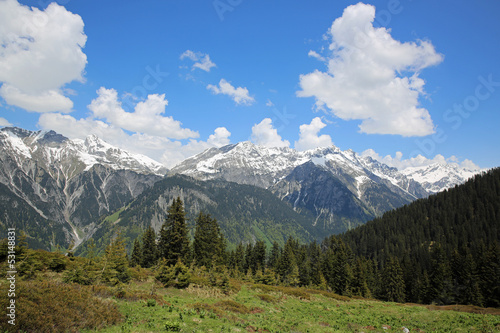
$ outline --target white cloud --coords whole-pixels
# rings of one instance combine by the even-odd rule
[[[310,50],[308,54],[308,56],[315,58],[321,61],[326,61],[327,59],[316,52],[317,51]]]
[[[98,97],[92,101],[89,107],[95,118],[104,119],[109,123],[115,126],[129,131],[170,138],[177,139],[195,138],[199,136],[197,132],[181,127],[182,123],[169,116],[163,116],[168,102],[165,98],[164,94],[161,95],[155,94],[148,95],[147,99],[136,104],[134,112],[126,112],[122,107],[117,95],[117,91],[113,89],[107,89],[102,87],[97,91]]]
[[[163,136],[153,135],[142,133],[137,133],[129,134],[119,127],[91,117],[87,118],[77,119],[70,115],[57,113],[47,113],[41,115],[39,121],[39,126],[43,129],[51,129],[69,138],[78,138],[83,139],[90,134],[94,134],[111,144],[135,153],[143,154],[164,164],[167,168],[171,168],[176,164],[191,156],[201,152],[211,147],[219,147],[230,143],[229,138],[231,134],[225,127],[218,127],[205,143],[205,141],[191,139],[186,143],[176,140],[171,140]]]
[[[210,135],[207,141],[207,143],[211,146],[217,147],[221,147],[229,144],[230,143],[229,136],[232,134],[224,127],[219,127],[215,129],[214,134]]]
[[[272,120],[269,118],[264,118],[259,124],[255,124],[252,128],[251,138],[254,143],[258,145],[269,147],[289,147],[290,145],[289,140],[282,140],[281,136],[277,133],[277,129],[273,128],[272,124]]]
[[[211,84],[207,85],[207,89],[211,91],[215,94],[222,94],[230,96],[234,100],[236,104],[250,105],[254,103],[255,99],[249,95],[249,92],[247,88],[238,87],[238,88],[233,87],[231,84],[224,79],[221,79],[218,86],[212,85]]]
[[[271,107],[275,106],[274,105],[274,103],[270,100],[268,99],[266,103],[266,106]]]
[[[0,117],[0,126],[3,127],[8,126],[12,126],[12,125],[9,121],[4,118]]]
[[[192,67],[192,71],[196,68],[198,68],[207,72],[209,72],[212,67],[216,67],[216,64],[211,61],[209,56],[210,55],[199,52],[196,53],[190,50],[186,50],[180,57],[181,60],[187,58],[195,62]]]
[[[68,11],[64,7],[52,2],[44,11],[19,4],[16,0],[2,0],[0,4],[0,56],[0,80],[2,84],[0,95],[7,103],[35,112],[49,112],[53,111],[70,112],[73,106],[72,101],[64,95],[63,86],[73,81],[84,81],[83,74],[88,59],[81,49],[85,46],[87,38],[83,31],[84,25],[81,17]]]
[[[300,84],[301,90],[296,93],[300,97],[315,97],[317,108],[329,108],[333,114],[344,120],[362,120],[359,131],[370,134],[395,134],[405,136],[424,136],[434,132],[434,126],[430,114],[426,109],[419,107],[419,99],[424,93],[424,81],[419,76],[419,72],[426,67],[438,64],[443,60],[443,56],[437,53],[431,43],[426,41],[409,42],[403,43],[393,39],[388,29],[374,27],[375,10],[373,6],[359,3],[346,8],[342,16],[334,21],[329,31],[331,54],[327,60],[328,71],[324,72],[318,70],[300,76]],[[321,59],[320,55],[312,50],[308,55]]]
[[[328,147],[333,145],[333,143],[330,136],[325,134],[318,136],[319,131],[326,126],[318,116],[312,120],[310,124],[304,124],[300,126],[299,140],[294,143],[295,149],[300,151],[312,149],[319,147]]]
[[[414,157],[406,159],[403,159],[403,155],[400,151],[396,152],[395,156],[387,155],[383,157],[376,152],[372,149],[368,149],[359,154],[364,157],[368,156],[372,158],[389,166],[394,167],[400,170],[403,170],[409,167],[413,167],[426,166],[437,163],[443,165],[449,164],[453,164],[461,168],[475,171],[479,171],[480,167],[471,161],[467,159],[460,161],[456,156],[452,156],[446,159],[443,155],[439,154],[435,156],[431,159],[425,157],[420,154]]]

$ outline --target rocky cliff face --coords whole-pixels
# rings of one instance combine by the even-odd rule
[[[46,248],[58,244],[66,246],[72,241],[77,245],[92,231],[99,217],[121,207],[162,178],[159,174],[166,171],[163,166],[146,157],[129,153],[112,146],[92,135],[85,140],[70,140],[53,132],[35,132],[14,128],[2,128],[0,132],[0,183],[4,185],[3,192],[14,202],[20,201],[24,204],[19,209],[29,211],[30,216],[37,215],[39,220],[58,229],[58,234],[64,234],[63,238],[38,240]],[[27,221],[17,214],[9,214],[3,216],[2,227],[26,225]],[[29,239],[33,242],[39,235],[32,234]]]

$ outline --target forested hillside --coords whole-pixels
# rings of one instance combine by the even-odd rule
[[[490,306],[500,306],[500,169],[497,168],[476,176],[464,184],[389,212],[365,225],[344,234],[342,238],[357,256],[367,259],[378,269],[382,271],[389,265],[400,266],[402,278],[399,283],[405,287],[399,299],[413,302],[436,303],[446,304],[455,303],[482,304]]]

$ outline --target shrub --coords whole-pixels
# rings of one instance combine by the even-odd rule
[[[169,266],[164,258],[160,264],[159,270],[155,278],[160,282],[166,287],[172,286],[180,289],[187,288],[191,282],[190,278],[191,278],[188,268],[179,260],[175,266]]]
[[[269,303],[276,303],[278,300],[274,297],[270,295],[266,294],[257,294],[256,296],[263,301]]]
[[[67,263],[67,262],[64,258],[60,257],[54,257],[50,262],[48,266],[50,270],[54,271],[55,272],[61,272],[66,269]]]
[[[251,311],[244,305],[232,300],[225,300],[219,302],[213,305],[227,311],[243,314],[247,314]]]
[[[116,306],[112,301],[99,299],[93,295],[90,287],[73,284],[57,283],[46,281],[17,281],[16,289],[16,326],[9,325],[5,319],[0,322],[0,331],[17,332],[35,332],[39,333],[60,332],[78,332],[84,329],[98,329],[118,323],[122,318]],[[0,297],[0,308],[6,308],[9,301],[7,297]],[[2,295],[7,295],[6,285],[2,285],[0,291]]]
[[[178,332],[181,330],[180,323],[172,321],[167,321],[165,324],[165,328],[167,331]]]

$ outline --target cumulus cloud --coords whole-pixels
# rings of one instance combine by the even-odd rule
[[[97,91],[98,97],[92,101],[89,107],[95,118],[104,119],[109,123],[115,126],[132,132],[136,132],[176,139],[196,138],[200,135],[197,132],[181,127],[182,123],[169,116],[163,116],[168,102],[165,98],[164,94],[161,95],[155,94],[148,95],[147,99],[136,104],[134,112],[127,112],[122,108],[121,103],[118,99],[117,91],[113,89],[107,89],[102,87]]]
[[[426,166],[437,163],[442,165],[453,164],[461,168],[479,172],[480,167],[468,159],[461,161],[455,156],[452,156],[446,159],[443,155],[439,154],[430,159],[420,155],[406,159],[403,159],[403,153],[398,151],[393,158],[391,155],[381,156],[372,149],[367,149],[360,154],[361,156],[366,157],[368,156],[378,161],[401,170],[411,167],[415,167]]]
[[[332,138],[328,135],[318,135],[319,131],[326,126],[318,116],[312,120],[310,124],[304,124],[300,126],[299,140],[295,142],[295,149],[300,151],[312,149],[320,147],[328,147],[333,145]]]
[[[192,67],[192,71],[196,68],[198,68],[207,72],[209,72],[212,67],[216,67],[216,64],[211,61],[209,56],[210,55],[199,52],[196,53],[190,50],[186,50],[180,57],[181,60],[187,58],[195,62]]]
[[[214,134],[210,135],[207,141],[207,142],[210,146],[217,147],[221,147],[229,144],[230,142],[229,136],[232,134],[224,127],[219,127],[215,129]]]
[[[281,136],[277,133],[277,129],[272,126],[272,120],[269,118],[264,118],[259,124],[255,124],[252,128],[251,140],[256,144],[267,147],[289,147],[290,145],[289,140],[282,140]]]
[[[249,91],[246,87],[244,88],[240,87],[236,88],[224,79],[221,79],[218,86],[212,85],[211,84],[207,85],[207,89],[211,91],[215,94],[221,94],[229,96],[233,99],[236,104],[249,105],[253,104],[255,101],[255,99],[249,95]]]
[[[52,2],[44,11],[35,8],[22,5],[15,0],[0,1],[0,54],[0,96],[4,98],[7,103],[35,112],[50,112],[55,111],[70,112],[74,103],[66,96],[63,90],[63,86],[73,81],[84,82],[83,73],[88,59],[81,49],[85,46],[87,38],[83,31],[84,25],[81,17],[68,11],[62,6]]]
[[[9,121],[4,118],[0,117],[0,127],[10,126],[12,125]]]
[[[434,126],[428,110],[419,106],[418,98],[425,94],[423,89],[425,81],[419,77],[420,71],[427,67],[438,64],[443,60],[443,56],[436,52],[433,45],[429,41],[401,42],[393,39],[388,29],[374,27],[375,7],[361,3],[345,8],[342,16],[334,21],[328,33],[331,40],[329,47],[331,53],[326,60],[327,72],[317,71],[299,76],[301,90],[296,93],[300,97],[315,97],[317,108],[328,109],[335,115],[344,120],[363,120],[359,127],[361,132],[371,134],[395,134],[405,136],[425,136],[434,132]],[[311,50],[310,56],[321,59],[320,55]]]
[[[143,154],[162,163],[168,168],[170,168],[187,158],[203,151],[211,147],[219,147],[230,143],[229,138],[231,134],[226,128],[222,127],[217,128],[207,141],[191,139],[186,143],[179,140],[171,140],[164,136],[153,135],[144,133],[134,133],[130,134],[115,125],[90,117],[87,118],[77,119],[70,115],[58,113],[48,113],[40,115],[39,126],[43,129],[47,130],[51,129],[65,136],[73,139],[78,138],[83,139],[90,134],[94,134],[111,144],[135,153]]]

